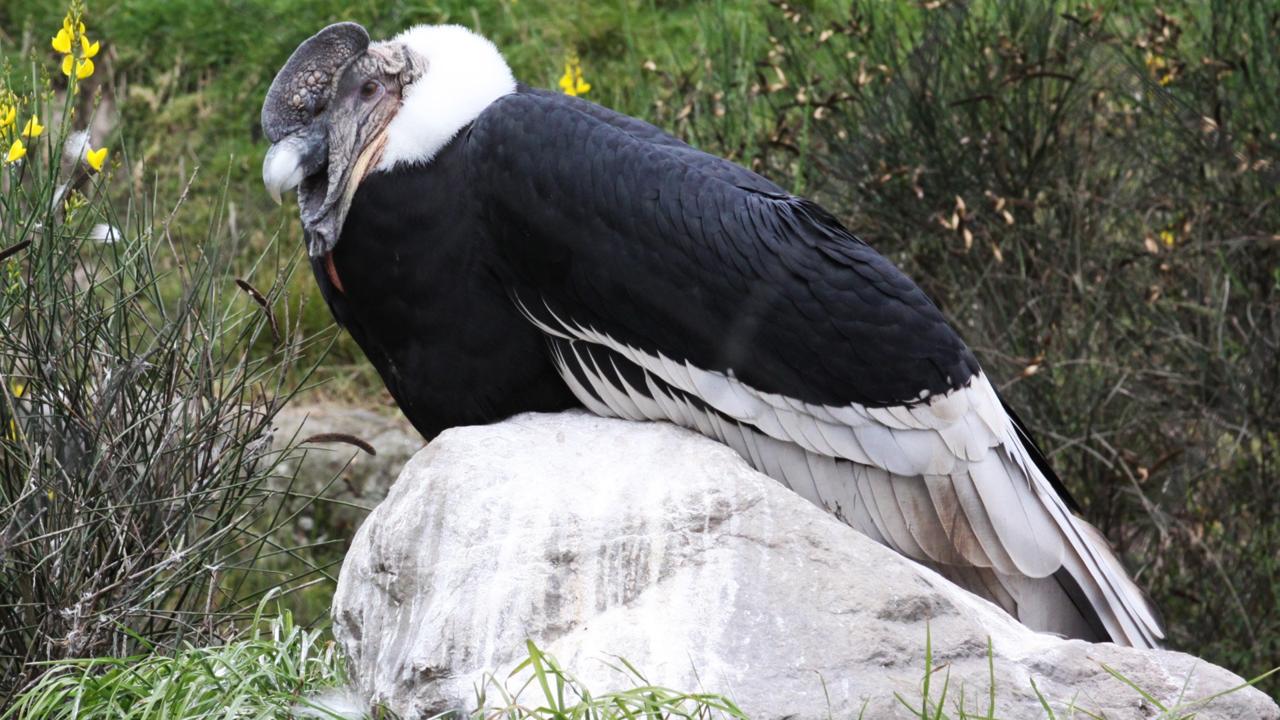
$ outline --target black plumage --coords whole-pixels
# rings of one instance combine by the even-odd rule
[[[448,427],[497,421],[519,412],[560,410],[577,404],[547,358],[543,335],[520,315],[499,277],[500,258],[482,226],[479,197],[468,177],[463,138],[447,146],[430,166],[405,168],[370,175],[357,191],[332,259],[343,289],[336,290],[320,258],[312,258],[312,267],[322,294],[338,322],[349,331],[375,367],[400,408],[423,436],[429,439]]]
[[[364,348],[408,417],[427,435],[446,426],[497,419],[488,408],[514,409],[494,399],[538,376],[529,348],[539,334],[521,318],[508,297],[513,293],[645,350],[684,351],[674,359],[729,372],[758,389],[825,405],[851,401],[876,408],[919,402],[922,392],[941,393],[964,386],[979,369],[975,358],[931,301],[912,281],[818,206],[790,195],[753,172],[698,151],[648,125],[576,98],[525,88],[494,103],[426,165],[370,175],[357,190],[332,259],[349,297],[335,293],[318,259],[316,276],[335,315]],[[411,368],[415,383],[406,388],[400,376]],[[468,388],[470,401],[453,396],[458,387]]]

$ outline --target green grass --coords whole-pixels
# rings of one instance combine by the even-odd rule
[[[156,653],[123,658],[110,657],[54,662],[36,685],[21,694],[0,720],[196,720],[223,718],[349,717],[350,706],[339,716],[333,698],[346,699],[343,659],[323,633],[295,625],[289,612],[265,619],[260,608],[246,637],[221,645],[181,648],[171,654]],[[491,720],[656,720],[672,718],[745,719],[745,715],[728,699],[711,693],[686,693],[652,685],[623,659],[619,669],[633,679],[634,687],[617,692],[594,694],[530,642],[527,658],[504,679],[488,677],[478,691],[473,718]],[[390,713],[379,709],[377,717],[390,717]]]
[[[252,622],[247,637],[222,645],[203,647],[184,646],[172,654],[161,653],[55,662],[35,687],[21,695],[1,717],[5,720],[34,719],[49,720],[194,720],[198,718],[282,718],[295,716],[298,708],[314,708],[311,695],[345,683],[343,664],[332,641],[325,640],[322,633],[295,625],[289,612],[264,619],[263,604]],[[332,717],[317,709],[316,717]]]
[[[672,718],[746,720],[747,716],[729,699],[721,695],[703,692],[696,693],[682,692],[651,684],[640,671],[626,660],[619,658],[613,668],[631,681],[634,687],[616,692],[594,694],[530,640],[526,645],[528,656],[504,679],[489,676],[478,690],[473,720],[629,720],[640,718],[647,720],[667,720]]]

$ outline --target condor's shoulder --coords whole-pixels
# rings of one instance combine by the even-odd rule
[[[544,90],[520,86],[515,92],[499,98],[477,117],[469,130],[467,146],[472,159],[490,169],[510,170],[532,166],[545,167],[548,174],[567,172],[595,180],[606,174],[614,176],[650,169],[655,165],[664,165],[695,173],[705,180],[717,180],[731,186],[780,197],[788,195],[785,190],[757,174],[693,147],[651,124],[582,99]],[[624,166],[618,162],[625,159],[631,164]]]
[[[820,207],[735,164],[697,150],[646,123],[577,99],[536,92],[518,92],[498,100],[477,119],[466,142],[486,195],[483,212],[506,259],[507,279],[530,311],[599,330],[619,342],[704,369],[730,373],[757,388],[811,403],[899,406],[965,386],[978,371],[977,361],[924,291]]]

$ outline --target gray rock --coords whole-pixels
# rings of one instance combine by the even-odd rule
[[[1158,709],[1105,670],[1113,667],[1165,706],[1199,710],[1197,718],[1279,718],[1280,709],[1258,690],[1242,689],[1201,707],[1191,702],[1241,684],[1239,676],[1185,654],[1065,640],[1029,631],[999,609],[862,536],[745,464],[731,449],[666,423],[639,424],[572,413],[520,416],[498,425],[451,429],[412,459],[385,500],[361,526],[343,566],[333,609],[335,635],[349,657],[353,681],[363,695],[410,719],[472,705],[487,671],[502,679],[525,654],[524,641],[531,638],[595,693],[632,686],[614,667],[623,656],[657,685],[725,693],[754,718],[848,718],[915,718],[894,695],[920,706],[927,636],[933,645],[933,699],[948,676],[947,712],[954,717],[962,688],[967,711],[983,715],[993,679],[988,670],[988,638],[993,648],[997,716],[1008,718],[1045,718],[1032,679],[1060,717],[1085,717],[1067,704],[1110,718],[1155,718]]]

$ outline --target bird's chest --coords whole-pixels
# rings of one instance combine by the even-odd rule
[[[358,208],[354,205],[330,264],[322,263],[316,275],[335,313],[381,373],[394,394],[409,400],[428,392],[432,384],[443,385],[469,383],[471,370],[503,338],[508,302],[497,287],[487,287],[484,264],[477,253],[478,243],[465,220],[449,223],[423,219],[414,212]]]
[[[354,196],[339,242],[327,262],[322,262],[318,278],[336,312],[339,306],[345,311],[343,321],[360,325],[384,351],[447,331],[466,320],[472,309],[483,312],[482,262],[483,247],[468,199],[455,187],[447,191],[448,178],[437,177],[438,173],[424,171],[413,173],[382,173],[368,177]]]
[[[566,406],[569,396],[547,365],[544,343],[536,329],[521,316],[511,300],[508,287],[500,280],[499,259],[488,252],[485,238],[456,191],[450,195],[420,194],[404,198],[402,183],[378,195],[376,185],[358,191],[330,263],[323,260],[312,261],[316,278],[336,318],[359,344],[408,418],[428,438],[447,426],[493,421],[521,411],[557,409]]]

